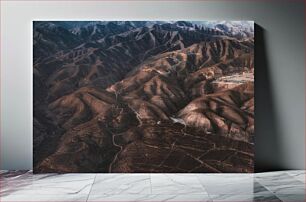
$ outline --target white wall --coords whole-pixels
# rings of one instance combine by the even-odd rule
[[[222,1],[189,1],[184,1],[101,1],[77,1],[73,2],[51,1],[1,1],[1,148],[1,169],[32,169],[32,20],[71,20],[75,19],[82,20],[144,20],[148,19],[155,20],[218,20],[222,19],[233,20],[252,20],[263,28],[265,46],[255,48],[259,56],[265,53],[267,61],[257,58],[259,66],[255,64],[256,106],[255,110],[256,116],[256,165],[268,169],[278,168],[293,169],[305,169],[305,87],[304,83],[305,69],[305,52],[304,7],[302,1],[238,1],[234,0]]]

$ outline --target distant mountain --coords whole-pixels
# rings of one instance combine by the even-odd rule
[[[249,37],[253,37],[254,35],[254,22],[252,21],[195,21],[192,23],[203,26],[207,28],[216,29],[216,30],[224,32],[227,36],[228,35],[240,38]]]
[[[151,28],[155,26],[158,27],[162,26],[162,29],[184,32],[186,30],[194,32],[199,32],[194,35],[204,34],[213,36],[214,35],[233,37],[240,39],[254,36],[254,30],[252,22],[236,21],[195,21],[191,22],[185,21],[109,21],[111,22],[103,21],[34,21],[34,58],[37,59],[41,57],[51,56],[53,54],[59,51],[64,51],[71,48],[86,42],[100,40],[104,37],[122,33],[137,29]]]

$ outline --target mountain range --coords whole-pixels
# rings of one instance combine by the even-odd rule
[[[253,172],[254,154],[254,31],[252,22],[244,21],[118,21],[35,21],[33,25],[33,36],[34,56],[33,60],[34,100],[34,172],[218,172]]]

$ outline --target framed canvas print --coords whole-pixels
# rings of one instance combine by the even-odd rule
[[[34,173],[100,172],[108,173],[197,173],[253,172],[254,168],[254,23],[250,21],[33,21],[33,59],[34,117],[33,121]]]

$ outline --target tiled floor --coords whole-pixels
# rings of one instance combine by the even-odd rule
[[[138,201],[148,201],[155,202],[164,201],[187,202],[223,201],[234,202],[239,201],[243,202],[254,201],[286,201],[298,202],[305,201],[305,171],[300,171],[294,170],[252,174],[65,174],[61,175],[57,174],[44,174],[34,175],[29,171],[1,171],[0,196],[0,201],[41,201],[58,201],[62,202],[81,201],[105,202]]]

